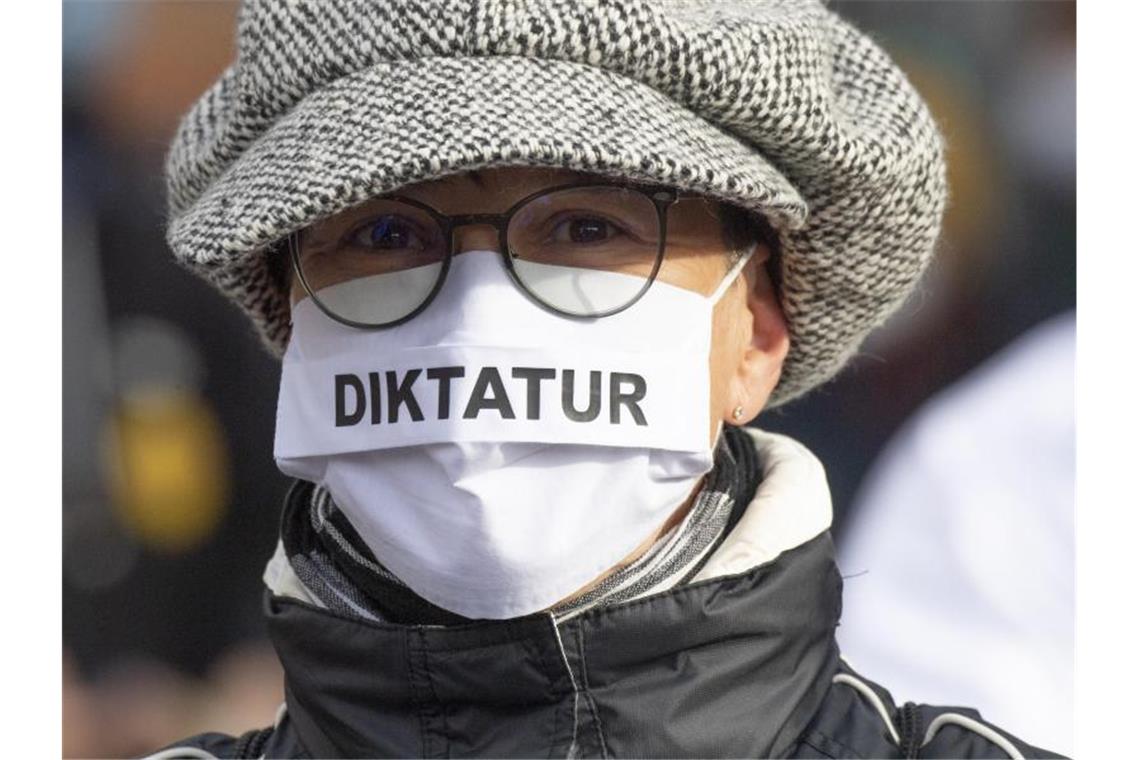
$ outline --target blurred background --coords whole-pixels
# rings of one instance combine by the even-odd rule
[[[237,733],[270,723],[282,696],[282,675],[261,624],[261,573],[276,544],[280,505],[288,484],[271,459],[278,366],[261,348],[238,310],[176,264],[164,243],[163,155],[179,118],[232,58],[236,4],[228,2],[65,2],[63,17],[63,417],[64,756],[121,756],[141,753],[205,729]],[[976,705],[984,716],[1044,747],[1071,752],[1072,522],[1072,367],[1063,353],[1045,366],[1002,352],[1042,323],[1069,320],[1075,307],[1075,4],[1063,2],[834,2],[829,4],[889,50],[929,102],[947,138],[952,194],[939,256],[915,297],[869,341],[841,378],[754,423],[799,438],[824,462],[833,494],[841,564],[848,581],[843,648],[858,667],[878,657],[860,612],[908,609],[908,594],[946,602],[942,621],[968,614],[1016,621],[1017,652],[1038,651],[1053,680],[1023,692],[1016,707],[980,684],[943,684],[908,665],[892,643],[898,675],[867,669],[864,674],[895,690],[897,699]],[[939,509],[1007,547],[1005,561],[1034,579],[1052,616],[1065,616],[1042,632],[1030,622],[1044,607],[1011,610],[997,594],[985,611],[959,612],[944,588],[962,588],[955,575],[993,558],[969,538],[924,555],[938,577],[903,589],[875,585],[874,578],[901,574],[898,566],[875,571],[876,539],[945,531],[913,505],[970,504]],[[1001,446],[1001,455],[1027,450],[1022,467],[991,467],[1011,476],[1013,485],[960,495],[951,485],[974,476],[979,463],[939,456],[921,466],[932,475],[909,490],[891,487],[898,473],[914,473],[916,448],[926,435],[957,451],[973,450],[1011,404],[981,405],[955,389],[1001,371],[996,364],[1026,366],[1017,388],[1060,378],[1025,416],[1050,418],[1051,449],[1037,458],[1033,443]],[[1027,532],[1055,550],[1046,555],[1007,551],[1028,523],[1041,523]],[[987,628],[969,642],[926,646],[926,658],[988,646]],[[936,419],[968,420],[973,413],[987,423],[955,435]],[[988,588],[1011,572],[991,563],[979,584]],[[1051,500],[1047,515],[1036,497],[1045,486]],[[1031,635],[1049,640],[1036,649],[1026,643]],[[909,674],[911,694],[895,685]],[[1032,570],[1050,564],[1048,578]]]

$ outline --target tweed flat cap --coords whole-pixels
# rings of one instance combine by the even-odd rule
[[[926,106],[888,56],[861,33],[814,0],[746,1],[694,0],[247,0],[239,12],[236,59],[184,117],[167,156],[168,240],[178,259],[211,281],[250,315],[267,345],[280,354],[289,336],[287,293],[272,276],[267,257],[284,255],[280,242],[291,232],[401,185],[488,166],[549,166],[670,185],[733,203],[768,217],[781,242],[781,300],[792,340],[788,358],[769,407],[786,401],[831,377],[909,293],[933,251],[946,195],[942,140]]]

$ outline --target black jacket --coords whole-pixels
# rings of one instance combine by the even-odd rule
[[[828,757],[1054,757],[986,723],[971,709],[909,704],[897,707],[886,690],[858,675],[840,657],[834,634],[840,616],[842,584],[828,532],[747,572],[682,586],[646,598],[590,611],[560,624],[544,613],[518,619],[447,626],[377,624],[344,617],[295,599],[265,594],[269,632],[284,666],[286,703],[275,725],[234,737],[209,732],[172,745],[157,756],[164,757],[343,757]]]

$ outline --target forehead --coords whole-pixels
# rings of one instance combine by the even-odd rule
[[[566,169],[541,167],[495,167],[463,172],[401,187],[391,194],[414,198],[429,203],[444,213],[476,213],[501,211],[524,197],[545,188],[590,181],[608,182],[612,180],[600,175]]]
[[[411,198],[427,204],[444,215],[490,213],[500,213],[511,207],[516,201],[546,188],[594,180],[605,182],[609,180],[600,175],[559,168],[533,167],[494,167],[456,173],[426,181],[405,185],[381,196],[367,200],[316,222],[306,229],[304,238],[312,244],[327,242],[350,226],[366,218],[382,205],[384,197],[397,196]]]
[[[427,204],[443,214],[501,213],[523,198],[547,188],[594,181],[604,184],[623,181],[599,174],[561,168],[543,167],[492,167],[461,172],[402,186],[387,194],[411,198]],[[684,197],[671,211],[670,216],[676,227],[684,227],[691,223],[703,225],[717,221],[716,204],[710,198]],[[382,197],[369,200],[315,224],[311,232],[318,233],[324,228],[342,226],[367,215],[373,207],[382,202]]]

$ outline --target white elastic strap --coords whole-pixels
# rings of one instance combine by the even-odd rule
[[[754,242],[748,250],[733,266],[725,276],[716,290],[709,298],[714,303],[718,302],[727,290],[735,281],[737,277],[754,254],[758,244]]]
[[[972,731],[998,746],[1011,758],[1018,760],[1024,760],[1024,757],[1010,741],[988,726],[966,716],[956,713],[942,713],[935,718],[927,729],[924,738],[922,746],[929,744],[937,733],[944,725],[951,724],[957,725]]]
[[[841,673],[835,675],[832,682],[845,684],[853,688],[857,691],[873,705],[887,728],[891,738],[897,746],[901,744],[900,739],[883,703],[877,694],[865,683],[847,674]]]
[[[189,758],[192,760],[219,760],[217,756],[203,749],[189,746],[178,746],[165,749],[157,753],[145,757],[141,760],[175,760]]]
[[[557,620],[553,613],[548,613],[548,617],[552,626],[562,659],[565,666],[574,692],[572,734],[570,745],[568,750],[567,757],[575,755],[578,726],[579,689],[568,659],[559,629]]]

